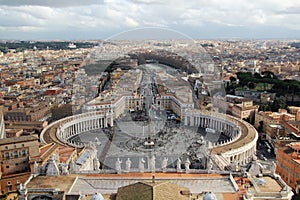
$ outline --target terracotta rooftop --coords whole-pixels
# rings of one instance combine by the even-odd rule
[[[40,155],[43,156],[49,149],[55,145],[54,143],[50,143],[50,144],[45,145],[41,147],[40,148]]]
[[[155,182],[140,182],[132,184],[123,187],[119,187],[116,200],[140,199],[147,200],[172,200],[176,199],[183,200],[188,200],[189,198],[189,191],[187,188],[183,188],[176,184],[164,181],[159,181]],[[188,195],[183,195],[183,194],[187,194]]]
[[[38,138],[34,136],[30,135],[26,136],[24,136],[9,138],[5,138],[0,140],[0,145],[12,144],[17,143],[23,142],[36,141],[38,140]]]
[[[34,178],[25,186],[28,188],[57,188],[62,191],[68,191],[69,189],[72,185],[75,180],[77,175],[71,175],[73,174],[66,176],[39,176],[35,178]]]
[[[257,184],[261,192],[280,192],[282,190],[282,186],[274,179],[270,177],[265,176],[261,178],[263,179],[262,180],[266,181],[265,182],[265,184]]]
[[[60,144],[59,149],[59,154],[60,162],[66,162],[72,155],[75,150],[75,148],[67,146],[61,146]]]

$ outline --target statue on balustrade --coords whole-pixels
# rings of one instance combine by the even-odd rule
[[[73,173],[76,171],[76,165],[73,159],[74,158],[72,158],[69,164],[69,170],[72,174]]]
[[[39,166],[37,162],[35,160],[34,165],[34,173],[35,175],[39,175]]]
[[[139,171],[142,173],[144,173],[144,171],[145,165],[144,167],[145,163],[145,161],[142,157],[139,162]]]
[[[150,160],[150,168],[151,172],[155,172],[155,156],[153,155]]]
[[[185,167],[186,173],[189,173],[190,171],[190,165],[191,163],[189,159],[187,158],[185,162]]]
[[[181,164],[182,162],[180,158],[178,158],[177,163],[177,172],[182,172]]]
[[[270,170],[271,174],[275,174],[276,170],[276,164],[273,160],[270,167]]]
[[[61,173],[62,175],[66,175],[69,174],[68,165],[66,164],[61,164]]]
[[[130,172],[132,162],[131,161],[129,157],[126,161],[126,172]]]
[[[167,168],[167,166],[168,158],[165,157],[162,162],[162,171],[165,172],[166,172]]]
[[[116,163],[115,164],[115,168],[118,174],[121,173],[122,168],[121,170],[121,164],[122,162],[119,158],[118,156]]]
[[[95,158],[94,161],[94,170],[99,172],[100,170],[100,162],[98,158]]]

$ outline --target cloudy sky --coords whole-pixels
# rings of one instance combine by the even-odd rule
[[[49,40],[56,39],[105,39],[119,33],[133,29],[139,30],[145,27],[159,27],[163,30],[173,30],[193,38],[198,39],[240,38],[249,39],[281,38],[300,39],[300,0],[184,0],[74,0],[0,0],[0,39],[22,39],[20,40],[45,39]],[[139,37],[134,34],[128,34],[134,37]],[[167,34],[157,33],[157,35],[169,35]]]

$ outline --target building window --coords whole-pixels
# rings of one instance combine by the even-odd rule
[[[5,154],[5,158],[8,159],[9,159],[9,152],[6,152]]]
[[[12,191],[12,185],[8,185],[8,190],[9,192]]]
[[[6,145],[5,147],[6,151],[8,148]]]
[[[9,168],[8,164],[6,167],[7,168]]]
[[[22,156],[26,156],[26,150],[24,148],[22,151]]]
[[[18,156],[18,151],[14,151],[14,158],[17,158]]]

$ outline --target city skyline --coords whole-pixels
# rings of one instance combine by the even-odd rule
[[[191,1],[187,2],[179,1],[165,2],[157,0],[134,0],[122,1],[108,0],[100,1],[96,0],[80,1],[32,1],[28,0],[24,1],[8,1],[0,0],[0,15],[1,19],[0,26],[1,33],[0,38],[10,40],[72,40],[105,39],[109,38],[113,35],[130,30],[141,30],[146,27],[146,31],[154,30],[148,27],[162,28],[162,30],[173,30],[194,39],[298,39],[300,27],[299,21],[300,15],[300,3],[294,0],[286,1],[237,1],[214,1],[210,2],[200,1]],[[130,39],[165,39],[166,35],[155,32],[156,38],[151,38],[152,34],[141,34],[140,31],[130,33]]]

